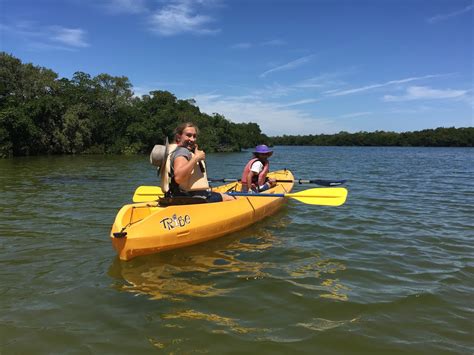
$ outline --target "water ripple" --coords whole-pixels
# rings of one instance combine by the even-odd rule
[[[474,292],[474,172],[471,149],[312,147],[275,147],[272,168],[290,168],[298,178],[348,179],[349,199],[342,207],[310,206],[291,199],[279,213],[242,231],[196,246],[121,262],[115,255],[108,239],[111,223],[121,205],[128,203],[136,186],[156,184],[156,172],[149,168],[146,157],[51,157],[23,158],[0,161],[0,261],[2,268],[0,352],[5,353],[86,353],[197,353],[282,353],[386,353],[472,353],[472,321],[474,314],[471,299]],[[250,153],[209,154],[208,171],[220,172],[227,177],[238,177]],[[296,185],[296,191],[307,189],[308,185]]]

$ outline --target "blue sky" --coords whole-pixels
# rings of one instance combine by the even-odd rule
[[[71,78],[74,72],[83,71],[94,76],[101,73],[129,77],[137,96],[153,90],[168,90],[180,99],[194,98],[202,111],[210,114],[217,112],[234,122],[256,122],[267,135],[336,133],[342,130],[350,132],[384,130],[401,132],[440,127],[459,127],[474,126],[473,109],[473,46],[474,4],[472,0],[186,0],[0,0],[0,49],[27,62],[52,69],[62,77]]]

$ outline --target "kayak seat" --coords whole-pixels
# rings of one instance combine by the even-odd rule
[[[159,198],[158,202],[160,206],[167,207],[165,206],[180,205],[197,204],[206,203],[206,198],[203,196],[179,196],[175,197],[165,197]]]

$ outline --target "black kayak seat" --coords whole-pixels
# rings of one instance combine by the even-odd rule
[[[202,196],[177,196],[175,197],[165,197],[159,198],[158,202],[160,206],[167,207],[165,206],[182,205],[197,204],[206,203],[207,201],[206,197]]]

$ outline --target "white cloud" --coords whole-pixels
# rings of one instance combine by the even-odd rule
[[[427,75],[425,76],[417,77],[413,77],[397,80],[388,81],[388,82],[369,85],[357,88],[345,90],[331,90],[324,93],[329,96],[340,96],[353,94],[370,90],[383,87],[400,84],[414,81],[432,78],[439,77],[443,75]]]
[[[372,114],[372,112],[368,111],[364,111],[366,112],[358,112],[350,113],[339,116],[341,118],[352,118],[356,117],[367,116]]]
[[[310,61],[314,56],[315,55],[307,55],[309,56],[302,57],[292,61],[285,64],[271,69],[264,72],[264,73],[260,74],[261,79],[265,77],[269,74],[280,71],[290,70],[300,66]]]
[[[0,35],[3,36],[7,33],[10,35],[15,37],[15,39],[26,40],[30,40],[41,37],[39,31],[34,29],[34,23],[26,21],[19,21],[14,24],[8,24],[0,23]]]
[[[18,21],[17,23],[9,25],[1,25],[0,30],[9,33],[25,43],[29,49],[42,50],[67,50],[69,51],[81,48],[90,47],[86,40],[86,31],[79,28],[68,28],[60,26],[52,26],[42,27],[33,22],[23,21]]]
[[[417,114],[424,113],[436,110],[437,112],[441,111],[439,107],[432,107],[424,105],[419,105],[421,106],[405,107],[398,107],[392,108],[386,111],[389,114]]]
[[[137,14],[146,11],[146,0],[106,0],[104,5],[108,12],[115,14],[123,14],[121,13],[130,14]]]
[[[424,100],[431,100],[454,99],[461,99],[466,97],[468,91],[464,90],[457,90],[447,89],[443,90],[433,89],[428,87],[418,86],[412,86],[406,89],[406,94],[401,96],[385,95],[383,98],[384,101],[389,102],[403,101]]]
[[[138,97],[140,97],[144,95],[149,95],[150,91],[156,90],[150,86],[133,86],[132,91],[133,89],[133,96]]]
[[[150,20],[153,30],[163,36],[171,36],[183,33],[203,34],[205,35],[218,33],[221,29],[212,28],[208,27],[210,23],[216,21],[211,16],[200,14],[196,10],[197,5],[206,4],[202,1],[194,2],[181,0],[183,1],[175,2],[165,6],[152,15]]]
[[[257,47],[269,47],[282,46],[286,44],[286,42],[282,40],[278,39],[273,39],[275,40],[271,40],[258,43],[246,42],[240,42],[229,46],[233,49],[247,49]]]
[[[317,88],[324,88],[344,85],[345,83],[338,78],[343,74],[339,73],[327,73],[321,75],[300,81],[293,85],[293,87],[298,88],[306,89]],[[331,91],[326,91],[327,93]]]
[[[274,99],[283,97],[287,96],[295,91],[291,86],[286,86],[278,83],[274,83],[270,85],[266,85],[261,89],[255,89],[251,91],[250,95],[255,99]]]
[[[290,107],[295,106],[308,104],[317,102],[321,101],[321,99],[311,98],[309,99],[303,99],[291,102],[284,104],[279,104],[278,106],[279,108]]]
[[[468,12],[474,9],[474,5],[472,4],[464,8],[447,14],[440,14],[432,17],[427,20],[430,23],[434,23],[450,19]]]
[[[81,29],[77,28],[73,29],[74,28],[68,28],[56,26],[51,28],[51,35],[50,39],[55,42],[58,42],[69,47],[77,47],[79,48],[84,47],[88,47],[89,45],[85,40],[85,31]]]
[[[255,122],[259,125],[263,133],[270,135],[293,134],[307,134],[316,132],[323,133],[334,133],[343,129],[331,119],[322,117],[316,117],[310,113],[295,109],[289,109],[273,103],[260,101],[255,99],[251,100],[247,97],[228,97],[212,94],[204,94],[193,97],[202,111],[210,114],[217,112],[233,122],[239,123],[248,122]]]

